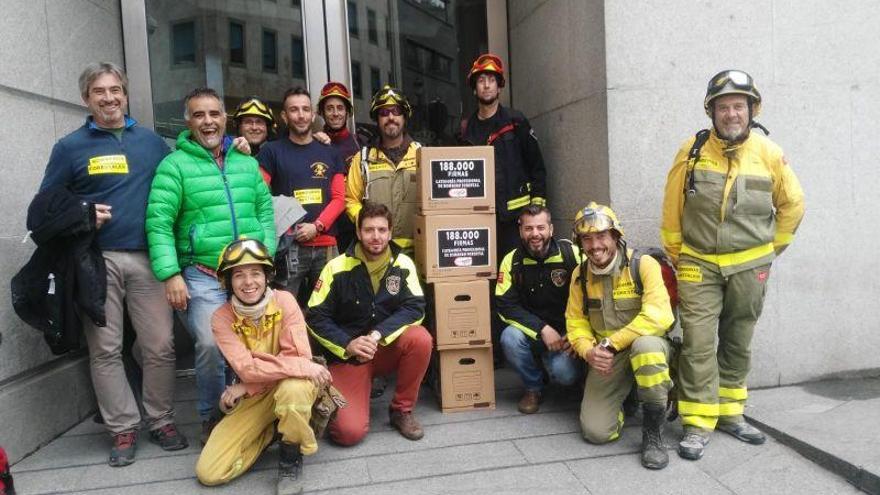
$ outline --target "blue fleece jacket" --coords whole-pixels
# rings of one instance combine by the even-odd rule
[[[170,151],[166,143],[154,132],[139,126],[133,119],[126,117],[126,124],[120,141],[112,133],[96,126],[92,117],[88,117],[84,125],[60,140],[54,145],[39,191],[55,186],[65,185],[75,194],[91,202],[111,205],[112,219],[98,231],[98,243],[102,250],[147,250],[145,227],[145,212],[152,179],[159,163]]]

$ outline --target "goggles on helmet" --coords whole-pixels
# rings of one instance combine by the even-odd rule
[[[218,272],[222,272],[241,261],[245,255],[249,255],[259,262],[268,261],[271,266],[272,257],[266,247],[259,241],[252,239],[239,239],[229,244],[223,251],[218,268]]]
[[[346,87],[342,83],[330,81],[322,89],[318,104],[320,109],[327,98],[334,97],[341,98],[346,106],[350,109],[352,105],[351,96]]]
[[[396,89],[388,85],[386,85],[374,95],[371,102],[371,111],[370,109],[371,118],[376,119],[378,111],[383,108],[395,106],[399,107],[403,115],[407,118],[411,117],[412,109],[406,97]]]
[[[274,119],[271,111],[267,105],[257,98],[252,98],[241,103],[236,110],[234,115],[234,119],[239,119],[245,116],[251,115],[261,117],[267,120],[272,125],[274,125]]]
[[[614,228],[614,221],[607,215],[591,207],[587,207],[580,211],[580,216],[575,225],[575,231],[579,234],[599,233]]]
[[[743,91],[754,91],[754,84],[751,76],[743,71],[735,70],[720,72],[709,82],[707,94],[714,94],[722,90],[725,86],[729,84],[735,89]]]

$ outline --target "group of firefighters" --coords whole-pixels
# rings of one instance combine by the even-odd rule
[[[322,88],[315,111],[308,90],[293,87],[281,97],[280,121],[262,98],[247,97],[231,114],[238,138],[225,136],[226,114],[221,98],[210,88],[195,89],[185,99],[187,128],[179,135],[175,152],[126,115],[128,88],[125,73],[111,63],[89,65],[80,78],[80,91],[91,113],[84,126],[57,143],[40,191],[62,186],[91,203],[97,241],[107,266],[107,323],[84,322],[99,409],[114,440],[109,462],[116,467],[132,463],[142,421],[153,441],[169,451],[189,445],[174,423],[172,309],[182,311],[195,344],[198,404],[204,447],[195,470],[201,483],[223,484],[243,474],[271,442],[279,441],[279,494],[302,491],[302,456],[317,451],[314,404],[328,394],[339,408],[328,425],[329,438],[340,445],[358,444],[369,431],[371,381],[375,376],[398,375],[388,420],[406,438],[417,441],[425,434],[413,411],[431,355],[432,339],[423,323],[426,303],[412,257],[417,203],[417,144],[405,130],[414,110],[403,93],[387,84],[372,97],[369,110],[377,130],[369,141],[349,126],[354,102],[345,84],[330,81]],[[499,267],[493,307],[500,320],[493,336],[525,387],[517,408],[526,415],[539,411],[548,383],[559,383],[566,392],[584,385],[579,418],[584,438],[594,444],[616,440],[625,421],[624,403],[633,389],[642,408],[642,465],[659,470],[669,463],[661,432],[673,403],[685,428],[677,450],[681,458],[699,460],[715,428],[755,445],[766,438],[743,418],[752,334],[763,304],[771,263],[791,242],[804,211],[803,192],[780,147],[753,129],[763,101],[750,75],[738,70],[722,71],[710,80],[703,105],[712,125],[681,145],[667,178],[660,231],[665,258],[628,247],[621,221],[610,207],[592,202],[576,212],[570,240],[555,236],[546,198],[546,171],[538,141],[526,117],[498,102],[506,81],[501,58],[488,53],[476,58],[467,77],[479,108],[461,122],[460,143],[494,146]],[[127,307],[137,336],[143,376],[142,419],[121,363],[123,305]],[[294,224],[278,225],[278,196],[295,197],[306,215]],[[662,267],[665,261],[675,268],[679,304],[673,308]],[[678,347],[667,335],[677,319],[684,335]],[[317,115],[325,122],[321,131],[313,129]]]

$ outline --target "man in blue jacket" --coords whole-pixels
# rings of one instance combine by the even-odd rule
[[[162,139],[127,116],[127,77],[121,68],[111,63],[94,63],[85,68],[78,80],[82,97],[91,114],[83,126],[61,139],[53,148],[40,189],[64,186],[80,197],[95,204],[97,237],[107,269],[106,326],[97,326],[88,318],[84,319],[83,329],[89,348],[91,374],[99,408],[106,427],[114,437],[109,460],[110,466],[124,466],[134,462],[138,430],[142,419],[133,393],[126,378],[122,360],[123,322],[123,301],[128,309],[142,357],[143,375],[142,400],[150,438],[167,451],[187,448],[187,441],[174,425],[173,400],[175,369],[171,308],[166,300],[162,284],[151,273],[144,227],[147,198],[156,168],[169,151]]]

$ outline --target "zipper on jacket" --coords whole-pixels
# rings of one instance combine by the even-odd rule
[[[233,240],[239,239],[238,233],[237,224],[233,200],[226,173],[226,167],[228,164],[228,152],[226,159],[224,162],[224,167],[220,171],[228,203],[230,209],[233,234]]]
[[[189,255],[191,263],[195,263],[195,242],[196,238],[195,234],[196,228],[196,224],[191,224],[189,230],[189,234],[190,246]]]

